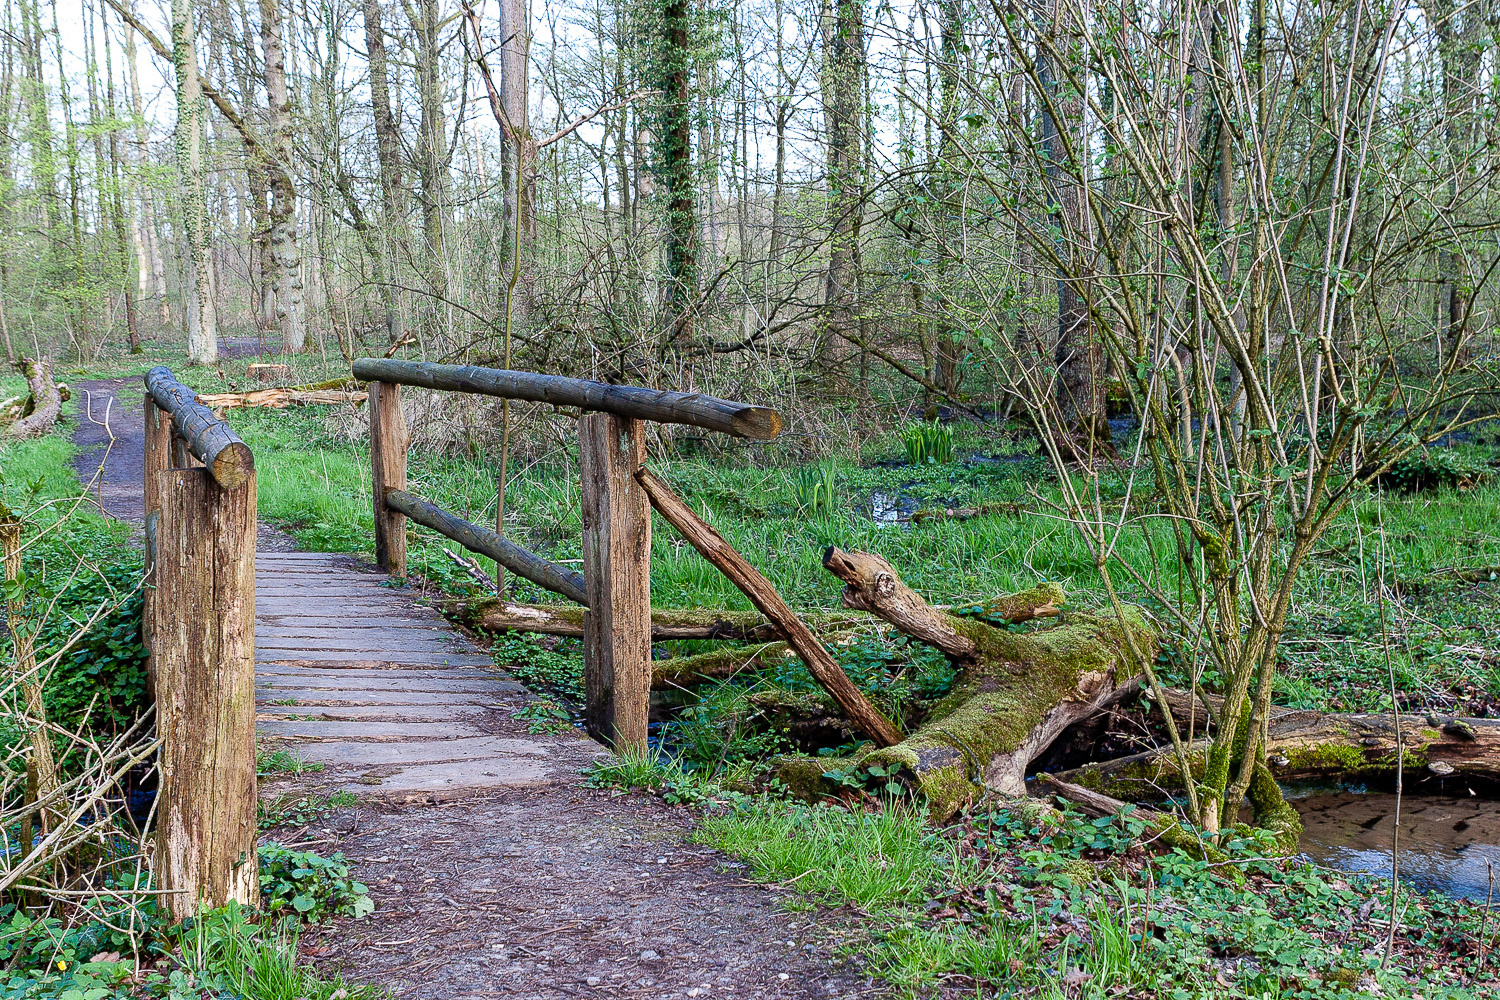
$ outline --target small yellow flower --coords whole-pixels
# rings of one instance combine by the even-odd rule
[[[67,965],[66,961],[62,960],[58,960],[57,967],[59,971],[66,971]]]

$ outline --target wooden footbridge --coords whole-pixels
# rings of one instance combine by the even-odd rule
[[[368,382],[375,545],[379,575],[343,555],[257,552],[255,463],[249,447],[164,366],[146,375],[145,511],[150,587],[144,623],[162,742],[158,877],[175,914],[186,916],[233,899],[253,904],[258,898],[256,741],[291,745],[302,759],[325,763],[355,791],[423,797],[543,781],[587,758],[575,738],[496,738],[482,723],[486,713],[514,709],[526,700],[522,688],[494,670],[491,660],[404,588],[408,517],[494,560],[512,572],[584,606],[586,729],[599,743],[619,748],[644,748],[651,681],[650,551],[653,508],[735,583],[804,660],[849,717],[884,746],[900,738],[759,573],[645,466],[645,421],[676,422],[763,441],[779,434],[781,421],[773,410],[691,393],[666,392],[531,373],[364,358],[353,364],[353,376]],[[486,527],[474,525],[406,491],[409,438],[399,396],[403,385],[549,403],[579,410],[583,574],[528,552]]]

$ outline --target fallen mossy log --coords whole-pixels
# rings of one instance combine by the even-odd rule
[[[784,641],[775,641],[751,646],[739,646],[707,652],[653,661],[653,690],[672,688],[693,688],[706,682],[727,680],[744,673],[752,673],[782,665],[796,656]]]
[[[20,406],[19,413],[9,422],[8,435],[16,439],[37,437],[47,433],[57,421],[60,415],[63,396],[59,386],[53,381],[50,361],[21,358],[14,366],[26,379],[30,396]]]
[[[1142,615],[1127,605],[1123,619],[1115,614],[1069,613],[1052,626],[1020,634],[933,608],[900,580],[892,566],[879,556],[829,549],[823,565],[846,584],[842,599],[848,607],[871,611],[909,636],[945,652],[961,671],[952,691],[935,706],[922,726],[891,747],[867,751],[841,762],[804,758],[783,759],[778,768],[780,778],[795,791],[813,797],[831,790],[824,773],[840,765],[858,770],[879,765],[884,772],[895,766],[902,777],[925,796],[933,819],[946,819],[986,788],[1006,795],[1024,795],[1026,766],[1069,726],[1135,690],[1135,656],[1155,656],[1157,637]]]
[[[1490,788],[1500,787],[1500,720],[1405,714],[1398,719],[1385,714],[1344,714],[1280,708],[1273,710],[1267,726],[1266,763],[1279,780],[1346,778],[1367,780],[1395,774],[1399,763],[1409,785],[1437,791],[1452,782],[1481,783]],[[1086,765],[1056,774],[1056,778],[1124,798],[1158,797],[1183,788],[1181,764],[1170,747]],[[1196,778],[1200,776],[1208,743],[1197,739],[1188,748],[1188,763]],[[1168,706],[1180,721],[1186,717],[1190,696],[1186,691],[1167,691]],[[1211,731],[1204,725],[1203,702],[1212,710],[1218,699],[1211,695],[1199,699],[1197,716],[1198,732]]]

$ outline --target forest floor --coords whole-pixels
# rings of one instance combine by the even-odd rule
[[[335,809],[319,790],[319,772],[274,782],[278,802],[295,801],[298,781],[307,787],[300,806],[267,817],[268,837],[302,849],[343,853],[376,902],[374,915],[312,930],[302,938],[302,952],[351,979],[388,988],[396,997],[482,997],[553,998],[561,996],[678,997],[855,997],[874,990],[873,982],[847,969],[834,954],[839,939],[826,925],[799,924],[777,904],[787,891],[745,881],[745,865],[691,841],[690,813],[650,797],[589,787],[580,770],[592,757],[580,748],[575,767],[541,785],[454,800],[402,803],[371,798]],[[143,448],[137,378],[75,383],[82,400],[74,433],[79,479],[91,482],[105,512],[119,519],[140,522]],[[528,723],[506,717],[490,720],[498,736],[527,737]],[[290,540],[272,526],[262,525],[262,542]]]

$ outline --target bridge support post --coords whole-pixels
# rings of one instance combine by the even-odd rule
[[[158,471],[155,492],[158,499],[154,652],[161,751],[161,822],[158,847],[159,871],[169,910],[179,920],[235,900],[252,907],[258,903],[254,657],[256,486],[253,471],[245,485],[226,489],[202,466]]]
[[[405,577],[407,554],[405,516],[389,507],[384,500],[387,490],[407,490],[407,455],[410,441],[402,410],[399,385],[372,381],[368,386],[368,410],[370,425],[374,526],[377,564],[381,570],[394,576]]]
[[[584,649],[587,729],[591,735],[619,750],[645,750],[651,681],[651,623],[650,590],[651,517],[647,496],[634,476],[645,458],[644,421],[602,412],[588,412],[579,419],[581,471],[584,579],[589,608],[584,617]]]
[[[158,407],[148,391],[144,400],[144,439],[143,522],[145,526],[145,568],[147,572],[147,584],[143,592],[142,641],[148,652],[147,671],[148,698],[155,698],[154,611],[156,607],[154,566],[156,557],[156,535],[160,514],[160,477],[171,465],[171,419],[169,414]]]

